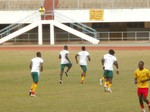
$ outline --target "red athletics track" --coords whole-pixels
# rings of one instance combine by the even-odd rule
[[[34,46],[28,45],[30,46],[24,45],[20,45],[18,46],[0,46],[0,50],[28,50],[35,51],[46,50],[44,51],[53,50],[61,50],[63,49],[63,45],[59,46],[55,45],[50,46],[52,45],[47,46],[49,45],[46,46],[42,45],[44,46],[40,46],[36,45],[38,46]],[[89,45],[85,45],[88,51],[89,50],[93,50],[91,51],[96,50],[94,51],[101,50],[107,50],[111,49],[118,50],[140,50],[138,51],[143,50],[150,50],[150,46],[100,46],[94,45],[96,46],[92,45],[94,46],[91,45],[87,46]],[[73,45],[75,46],[71,45],[67,45],[69,46],[69,50],[80,50],[82,45]]]

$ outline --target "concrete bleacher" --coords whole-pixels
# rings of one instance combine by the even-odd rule
[[[74,9],[79,8],[83,9],[96,8],[111,9],[109,8],[117,9],[122,8],[120,9],[127,8],[150,8],[150,0],[119,0],[58,0],[58,9],[67,9],[65,8]],[[36,10],[43,4],[45,0],[0,0],[0,10]]]
[[[61,8],[71,8],[72,9],[73,8],[77,8],[78,4],[77,5],[78,1],[76,0],[58,0],[58,7]]]
[[[0,0],[0,8],[1,12],[3,10],[35,10],[39,9],[39,8],[41,5],[41,1],[37,0]]]
[[[73,8],[71,9],[76,8],[88,8],[86,9],[91,8],[105,8],[103,9],[112,8],[117,9],[122,8],[126,8],[124,9],[129,8],[150,8],[150,0],[143,0],[145,1],[141,0],[87,0],[89,1],[85,0],[78,0],[80,1],[76,0],[59,0],[58,4],[58,8]]]

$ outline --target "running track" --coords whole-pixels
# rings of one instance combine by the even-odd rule
[[[59,46],[56,45],[50,46],[51,45],[47,46],[49,45],[45,46],[33,46],[29,45],[31,46],[25,45],[21,45],[19,46],[0,46],[0,51],[5,50],[24,50],[39,51],[44,50],[46,51],[51,50],[49,51],[57,50],[61,50],[63,49],[63,45]],[[150,46],[99,46],[85,45],[88,51],[89,50],[93,51],[96,50],[94,51],[101,50],[107,50],[111,49],[118,50],[140,50],[138,51],[143,50],[150,50]],[[68,45],[70,51],[71,50],[80,50],[82,45],[73,45],[75,46],[71,45]]]

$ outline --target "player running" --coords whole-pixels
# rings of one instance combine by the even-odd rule
[[[82,79],[81,80],[81,84],[85,83],[84,82],[84,80],[86,75],[87,69],[87,60],[90,61],[91,60],[90,57],[89,52],[87,52],[85,46],[82,46],[81,49],[83,51],[78,52],[75,56],[76,63],[78,63],[78,59],[77,59],[79,55],[79,63],[82,70],[83,71],[81,75]]]
[[[59,55],[59,59],[61,59],[60,66],[61,66],[60,77],[60,84],[63,84],[62,78],[65,67],[67,67],[67,70],[65,72],[66,76],[68,76],[68,73],[72,66],[72,64],[69,58],[68,59],[69,50],[68,52],[68,47],[69,46],[65,45],[63,50],[60,51]]]
[[[108,54],[106,54],[102,57],[101,62],[103,67],[104,73],[104,80],[105,78],[104,86],[104,90],[107,92],[112,92],[111,88],[112,84],[113,74],[113,66],[114,64],[117,69],[116,73],[119,74],[119,68],[117,60],[118,59],[114,56],[115,52],[113,49],[110,49]]]
[[[41,72],[43,71],[43,59],[41,57],[41,52],[37,52],[36,55],[36,57],[32,59],[30,65],[29,66],[31,70],[31,74],[33,81],[33,83],[30,90],[29,91],[29,95],[33,97],[37,96],[35,95],[35,91],[36,91],[38,85],[40,73]]]

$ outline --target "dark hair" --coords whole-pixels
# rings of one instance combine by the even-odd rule
[[[84,52],[86,50],[85,46],[82,46],[81,48]]]
[[[36,55],[37,57],[41,57],[41,52],[37,52]]]
[[[109,54],[114,55],[115,53],[116,52],[112,49],[110,49],[109,52]]]
[[[68,46],[66,45],[64,45],[64,49],[68,49]]]
[[[139,61],[140,64],[141,62],[144,66],[144,61]]]

